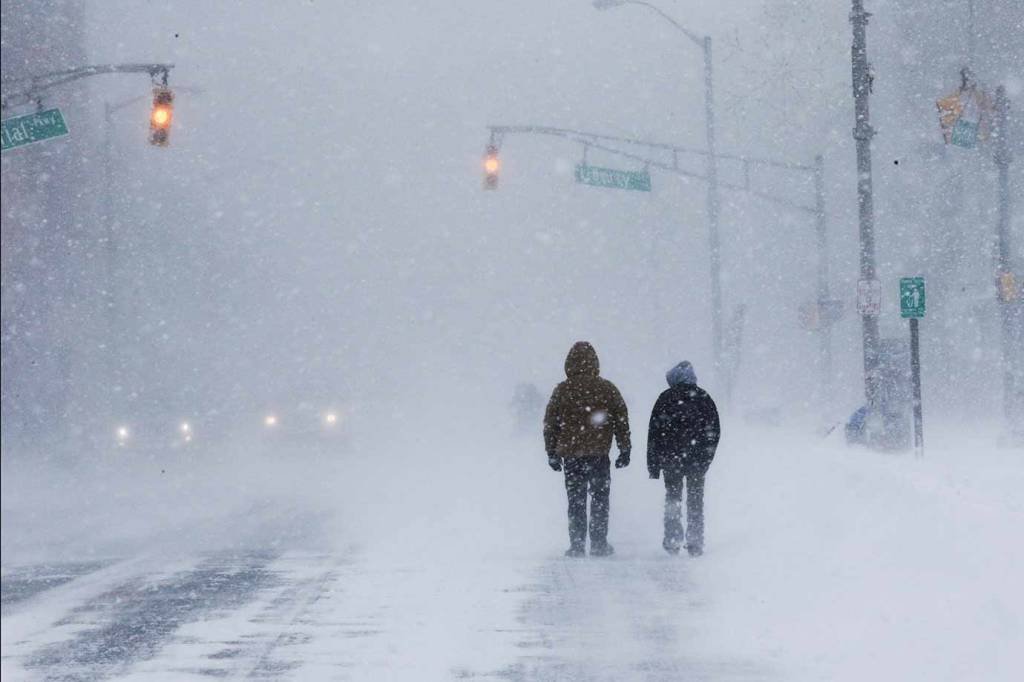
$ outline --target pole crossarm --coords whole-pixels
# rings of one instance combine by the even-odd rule
[[[642,154],[613,147],[609,143],[619,143],[650,150],[667,151],[674,155],[685,154],[707,157],[709,153],[705,150],[645,140],[540,125],[488,125],[491,136],[491,144],[500,149],[502,139],[507,135],[540,135],[558,137],[568,140],[680,176],[707,181],[707,175],[680,168],[677,163],[668,163]],[[750,166],[757,166],[811,173],[816,171],[814,166],[773,159],[726,154],[715,154],[716,159],[737,162],[744,166],[745,184],[720,181],[720,185],[730,189],[742,191],[767,201],[806,213],[817,214],[820,208],[799,203],[751,187],[748,170]]]
[[[174,65],[167,63],[130,63],[124,64],[93,65],[6,80],[2,83],[2,107],[23,105],[38,101],[45,92],[57,86],[96,75],[116,73],[148,73],[155,83],[159,78],[159,83],[166,86],[169,74]]]

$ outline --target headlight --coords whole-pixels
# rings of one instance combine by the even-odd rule
[[[129,439],[130,435],[129,430],[127,426],[119,426],[116,430],[116,437],[119,444],[124,444]]]
[[[270,428],[275,427],[278,423],[278,419],[276,415],[272,414],[267,414],[264,419],[264,423],[265,427]]]
[[[192,428],[189,422],[185,421],[180,424],[179,429],[183,435],[187,436],[192,433]]]
[[[333,412],[329,412],[324,415],[324,424],[329,427],[334,426],[338,421],[338,417],[337,413]]]

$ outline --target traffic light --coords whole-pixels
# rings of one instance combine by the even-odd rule
[[[498,176],[500,168],[500,161],[498,155],[498,150],[496,146],[492,144],[487,147],[483,163],[485,175],[484,180],[484,189],[491,190],[497,189],[498,183]]]
[[[150,144],[157,146],[167,146],[169,142],[169,133],[173,117],[173,92],[167,87],[156,87],[153,91],[153,102],[150,119]]]

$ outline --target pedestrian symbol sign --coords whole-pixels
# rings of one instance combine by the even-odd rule
[[[925,281],[923,277],[909,277],[900,279],[900,293],[901,315],[904,318],[923,318],[925,315],[925,306],[926,302],[925,293]]]

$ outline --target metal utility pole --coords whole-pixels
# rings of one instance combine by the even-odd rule
[[[712,353],[716,380],[728,401],[729,382],[723,364],[724,341],[723,334],[723,308],[721,278],[721,262],[719,224],[720,201],[715,140],[715,127],[713,93],[712,41],[710,36],[701,36],[682,25],[654,4],[641,0],[592,0],[595,9],[604,10],[629,4],[642,6],[656,13],[672,25],[703,51],[704,67],[706,140],[707,153],[706,157],[708,189],[707,208],[711,290]]]
[[[720,206],[715,139],[715,126],[713,96],[712,63],[712,45],[710,36],[705,36],[702,42],[704,61],[706,137],[707,150],[708,200],[707,198],[711,288],[712,339],[716,378],[721,386],[726,390],[726,402],[731,400],[730,382],[723,381],[725,374],[723,363],[723,331],[722,322],[723,308],[721,278],[721,262],[719,224],[719,212]]]
[[[870,124],[869,101],[873,78],[867,58],[866,29],[870,15],[864,8],[864,0],[852,0],[851,23],[853,27],[852,58],[852,84],[855,107],[855,124],[853,135],[856,142],[858,189],[860,261],[860,281],[873,282],[877,279],[876,271],[872,180],[871,141],[875,132]],[[862,332],[865,395],[870,411],[875,408],[878,358],[879,332],[877,316],[865,311],[862,315]]]
[[[113,145],[113,121],[112,116],[115,109],[109,102],[104,102],[104,134],[103,175],[104,187],[102,207],[104,225],[106,281],[105,311],[107,330],[109,384],[121,386],[121,356],[119,308],[119,289],[121,284],[119,274],[117,227],[115,223],[113,169],[112,149]]]
[[[815,158],[814,172],[816,243],[818,255],[817,272],[817,303],[820,316],[831,301],[829,281],[830,271],[828,256],[827,217],[826,215],[824,189],[824,163],[823,156],[819,154]],[[832,322],[829,320],[819,325],[819,359],[820,387],[823,401],[828,399],[832,392],[832,367],[831,332]]]
[[[1004,416],[1008,431],[1021,428],[1018,421],[1022,415],[1017,415],[1018,387],[1021,370],[1021,356],[1024,352],[1015,341],[1014,319],[1019,315],[1020,301],[1019,284],[1015,280],[1011,264],[1010,232],[1011,199],[1009,183],[1009,167],[1012,160],[1009,149],[1008,100],[1004,86],[999,86],[996,90],[995,106],[996,110],[994,137],[995,148],[994,161],[998,175],[998,191],[996,282],[997,297],[1001,320],[1001,345],[1003,370]]]
[[[974,0],[967,0],[968,8],[968,25],[967,29],[968,35],[968,45],[967,64],[972,68],[976,68],[975,62],[977,37],[975,25],[975,5]]]

